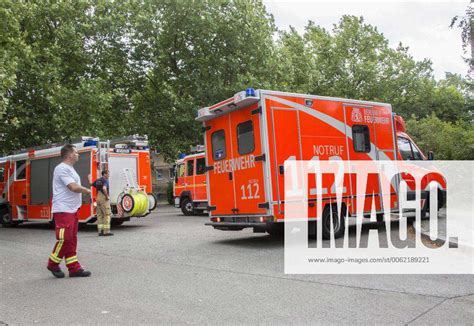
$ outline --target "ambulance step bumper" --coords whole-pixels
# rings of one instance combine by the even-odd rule
[[[266,227],[268,224],[273,222],[273,216],[222,216],[220,217],[212,217],[210,222],[205,223],[205,225],[212,226],[217,229],[225,229],[229,230],[234,229],[241,229],[250,227],[259,228]]]
[[[257,227],[265,226],[268,224],[265,222],[252,222],[248,223],[230,222],[209,222],[204,224],[207,226],[220,227]]]

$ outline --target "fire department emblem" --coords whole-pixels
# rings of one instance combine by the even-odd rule
[[[362,122],[363,120],[362,114],[359,108],[354,108],[352,112],[352,113],[351,117],[353,122]]]

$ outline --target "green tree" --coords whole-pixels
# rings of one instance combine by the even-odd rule
[[[470,160],[474,159],[474,127],[472,123],[461,121],[454,123],[443,121],[434,114],[430,116],[417,120],[415,116],[406,121],[407,129],[408,133],[412,136],[417,144],[424,152],[433,151],[437,160]]]
[[[149,132],[150,139],[157,144],[166,155],[173,156],[180,150],[186,150],[190,144],[202,143],[202,135],[199,124],[194,121],[198,109],[231,96],[238,90],[251,86],[257,88],[269,85],[268,81],[273,79],[270,63],[273,50],[272,36],[275,30],[272,18],[266,12],[264,7],[260,1],[171,1],[150,4],[145,15],[151,23],[147,26],[139,22],[134,39],[137,40],[135,56],[147,58],[150,63],[146,76],[146,84],[143,90],[134,94],[133,101],[135,105],[132,119],[141,121],[135,125],[137,131],[144,128]]]
[[[472,41],[473,39],[472,32],[474,29],[474,9],[472,5],[472,0],[470,4],[466,9],[464,16],[455,16],[452,20],[450,26],[451,28],[456,27],[461,29],[461,37],[463,44],[463,49],[465,54],[468,54],[468,48],[470,47],[471,54],[471,58],[465,58],[466,63],[468,63],[470,67],[470,72],[474,72],[474,45]]]

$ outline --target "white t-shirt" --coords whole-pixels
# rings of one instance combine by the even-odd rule
[[[82,197],[81,193],[76,193],[68,189],[67,185],[74,183],[81,185],[80,178],[79,176],[72,166],[65,163],[61,163],[54,168],[53,182],[52,213],[62,212],[67,213],[76,213],[82,204]]]

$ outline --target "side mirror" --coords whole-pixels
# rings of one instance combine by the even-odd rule
[[[431,151],[429,151],[428,154],[428,160],[434,160],[434,153]]]

